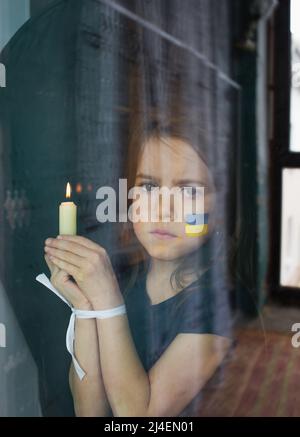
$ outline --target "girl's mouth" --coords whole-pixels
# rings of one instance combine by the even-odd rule
[[[156,229],[150,232],[150,233],[154,235],[156,238],[161,239],[168,239],[177,238],[177,236],[176,235],[162,229]]]

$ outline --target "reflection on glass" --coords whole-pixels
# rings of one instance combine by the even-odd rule
[[[283,201],[282,206],[282,217],[281,240],[281,261],[280,282],[282,286],[300,287],[300,205],[298,201],[299,197],[299,190],[296,188],[300,186],[300,169],[284,169],[283,174],[282,197]]]
[[[290,114],[290,150],[296,152],[300,152],[300,128],[299,121],[297,124],[297,119],[300,109],[300,25],[300,0],[291,0],[291,28],[290,26],[291,34],[291,91]]]
[[[30,4],[29,0],[1,0],[0,3],[0,52],[10,39],[25,22],[25,21],[29,19],[30,13]]]

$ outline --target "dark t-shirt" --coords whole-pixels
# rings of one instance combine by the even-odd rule
[[[134,285],[124,293],[124,297],[130,328],[137,351],[146,371],[148,371],[160,357],[177,335],[181,333],[204,333],[215,334],[232,338],[231,313],[227,291],[221,284],[212,286],[211,270],[207,270],[198,281],[194,282],[175,295],[157,304],[152,304],[146,290],[146,273],[139,274],[138,278]]]

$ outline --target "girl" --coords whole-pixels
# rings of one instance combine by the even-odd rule
[[[224,259],[218,256],[218,263],[214,262],[211,252],[215,253],[218,241],[216,231],[218,203],[215,179],[208,165],[208,156],[197,145],[204,141],[185,123],[171,122],[167,124],[153,122],[136,132],[130,144],[127,171],[128,187],[141,187],[140,205],[155,213],[158,221],[137,221],[137,211],[133,212],[132,221],[127,223],[122,235],[122,242],[126,242],[129,261],[126,269],[119,267],[119,279],[107,253],[103,247],[81,236],[60,236],[46,240],[45,258],[51,272],[51,282],[75,308],[86,310],[105,310],[125,304],[127,313],[105,319],[76,319],[74,354],[87,375],[80,381],[71,364],[69,378],[76,416],[179,416],[201,390],[223,361],[230,348],[231,342],[230,310],[222,276]],[[151,203],[151,191],[155,187],[187,187],[183,192],[184,202],[193,202],[198,194],[195,187],[204,187],[204,211],[209,217],[207,234],[188,235],[185,221],[177,222],[180,211],[173,200],[167,207],[160,201]],[[214,288],[212,279],[216,276],[216,271],[220,280]]]

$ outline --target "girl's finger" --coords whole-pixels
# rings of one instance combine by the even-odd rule
[[[51,262],[48,255],[44,255],[44,257],[50,271],[51,275],[53,275],[59,271],[59,268]]]
[[[54,248],[55,247],[45,247],[45,250],[49,256],[54,256],[54,257],[67,262],[77,267],[78,267],[82,268],[84,263],[84,258],[78,255],[68,251]]]
[[[58,269],[58,273],[52,278],[54,283],[55,283],[59,290],[67,300],[70,303],[76,307],[86,301],[86,299],[84,295],[75,282],[73,282],[68,273],[62,270]]]
[[[60,240],[71,241],[69,242],[74,242],[83,246],[94,251],[96,251],[98,252],[104,249],[98,244],[82,236],[76,236],[78,235],[73,236],[67,235],[59,235],[57,238]]]
[[[63,270],[76,279],[74,280],[81,280],[81,275],[82,277],[81,271],[79,268],[67,262],[60,259],[56,258],[52,256],[49,256],[50,260],[60,269]]]
[[[68,241],[61,239],[47,239],[45,242],[46,247],[54,248],[63,250],[77,255],[83,259],[83,258],[87,258],[92,254],[90,253],[95,253],[95,250],[92,250],[82,245],[77,242],[72,241]]]

